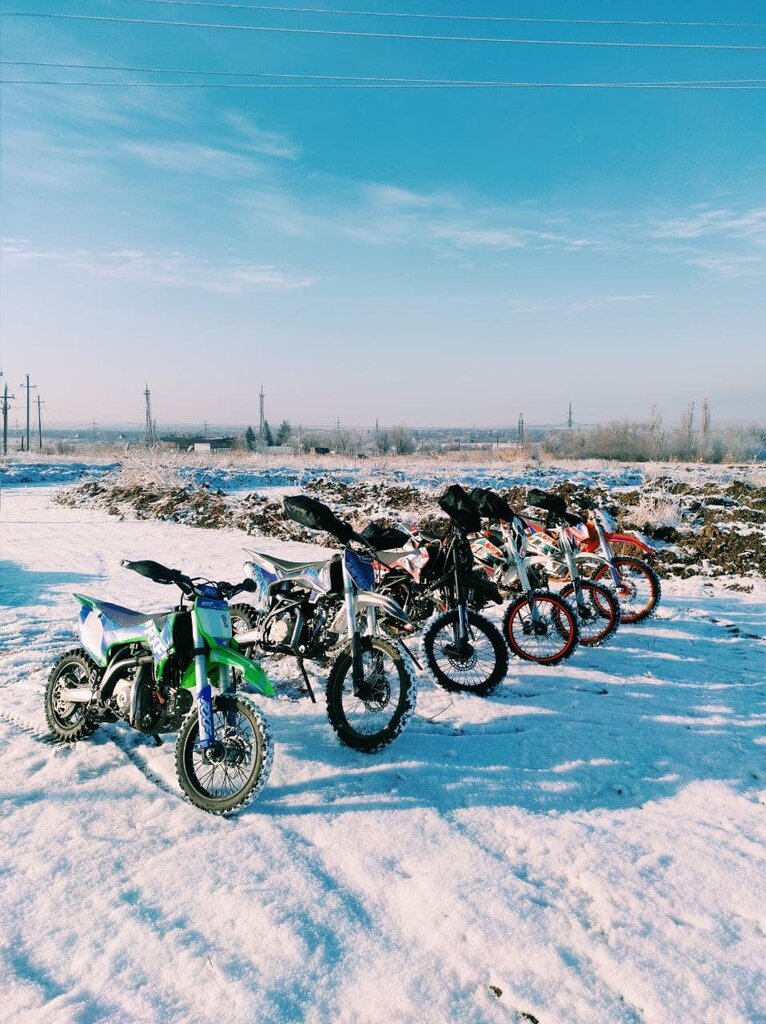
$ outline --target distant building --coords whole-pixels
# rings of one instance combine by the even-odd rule
[[[172,435],[160,438],[160,443],[165,447],[175,447],[182,451],[207,452],[234,448],[235,437],[202,437],[194,435]]]

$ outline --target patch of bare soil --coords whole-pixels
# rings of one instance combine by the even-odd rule
[[[651,558],[662,575],[719,575],[758,576],[766,574],[766,488],[736,481],[719,488],[709,483],[698,486],[657,477],[639,491],[609,491],[599,483],[587,486],[566,482],[553,488],[575,513],[598,505],[611,513],[625,533],[637,529],[657,547]],[[251,535],[338,547],[338,542],[328,535],[312,532],[286,519],[281,502],[256,493],[232,496],[204,485],[197,487],[165,486],[149,483],[125,485],[105,478],[61,491],[56,500],[67,506],[100,506],[114,516],[164,520],[213,529],[238,528]],[[381,480],[346,483],[321,477],[308,482],[306,491],[332,507],[336,513],[360,531],[372,518],[388,527],[404,518],[416,522],[429,534],[442,534],[448,522],[436,503],[438,495],[435,489]],[[540,520],[541,512],[527,506],[527,487],[517,486],[503,492],[511,507]],[[676,515],[673,522],[659,521],[651,515],[651,497],[666,501],[669,494],[675,502]]]

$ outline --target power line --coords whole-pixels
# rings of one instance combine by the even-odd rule
[[[761,91],[766,89],[766,79],[738,79],[641,82],[556,82],[385,78],[353,76],[314,75],[285,73],[204,71],[196,70],[122,67],[118,66],[74,65],[49,62],[0,61],[0,65],[119,71],[154,74],[180,74],[197,76],[267,78],[269,82],[203,82],[58,80],[48,79],[0,79],[0,85],[26,85],[113,88],[240,89],[304,89],[309,88],[342,89],[556,89],[607,90],[611,89],[632,90]]]
[[[419,89],[444,90],[454,88],[475,89],[500,88],[517,89],[633,89],[708,91],[766,91],[766,84],[726,85],[705,85],[618,83],[563,83],[537,82],[460,84],[456,83],[414,83],[358,82],[354,83],[310,82],[276,83],[150,82],[83,81],[67,81],[20,79],[0,79],[0,85],[108,88],[223,89],[253,90],[258,89],[365,89],[370,90],[381,89],[396,90]]]
[[[516,45],[612,48],[736,51],[756,52],[766,50],[765,45],[657,42],[577,40],[561,40],[443,35],[408,33],[399,33],[246,25],[234,25],[222,23],[196,22],[57,13],[51,12],[0,12],[0,17],[42,18],[77,21],[220,30],[356,38],[365,38],[451,42],[487,43]]]
[[[239,3],[215,3],[208,0],[128,0],[136,2],[167,6],[181,6],[217,9],[340,16],[388,18],[497,23],[549,24],[615,26],[660,27],[692,27],[746,29],[765,29],[766,24],[748,23],[646,20],[543,18],[507,16],[451,14],[415,12],[368,11],[328,8],[316,8]]]
[[[385,85],[476,87],[496,87],[519,88],[530,87],[569,88],[682,88],[766,85],[766,79],[738,79],[674,80],[651,82],[631,82],[581,83],[529,82],[505,80],[442,79],[421,79],[401,77],[325,75],[321,74],[207,70],[180,68],[167,68],[114,65],[10,60],[0,59],[0,65],[27,67],[40,67],[73,70],[91,70],[171,75],[283,79],[293,79],[311,82],[366,83]],[[79,82],[59,82],[54,84],[84,84]],[[127,83],[116,82],[108,84],[123,85]],[[169,83],[182,86],[186,83]],[[140,83],[150,85],[156,83]]]

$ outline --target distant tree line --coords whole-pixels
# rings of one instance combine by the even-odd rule
[[[365,431],[340,425],[334,428],[294,428],[286,418],[274,432],[268,421],[264,421],[262,446],[259,434],[250,425],[239,440],[240,447],[250,450],[280,446],[292,447],[296,452],[308,453],[314,448],[325,448],[335,453],[350,456],[366,454],[410,454],[416,450],[416,442],[412,431],[402,424]]]
[[[759,457],[766,449],[766,430],[758,426],[747,426],[716,429],[712,425],[710,402],[705,398],[699,419],[695,414],[695,402],[690,402],[676,426],[666,426],[657,407],[653,405],[648,421],[620,421],[588,428],[564,429],[547,433],[542,442],[543,451],[560,458],[592,458],[627,461],[681,461],[714,463],[744,461]]]

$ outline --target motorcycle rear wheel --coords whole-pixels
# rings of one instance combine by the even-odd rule
[[[73,742],[87,737],[94,731],[98,723],[86,703],[66,701],[66,688],[90,687],[99,678],[101,671],[83,648],[74,648],[64,653],[54,665],[50,673],[45,692],[45,713],[47,724],[57,740]]]

